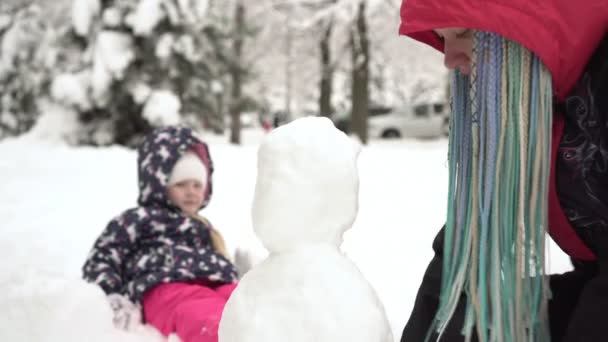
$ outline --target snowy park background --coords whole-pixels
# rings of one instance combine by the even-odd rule
[[[0,145],[0,245],[0,341],[15,342],[28,341],[165,341],[154,329],[142,325],[129,332],[117,331],[111,323],[111,313],[101,289],[80,280],[81,266],[94,241],[110,219],[135,204],[137,196],[136,154],[130,147],[146,129],[164,124],[185,123],[199,130],[210,146],[215,167],[213,199],[203,213],[223,232],[230,250],[249,250],[258,262],[266,253],[252,232],[250,213],[255,178],[256,149],[265,133],[258,123],[238,130],[239,141],[235,144],[232,128],[223,124],[234,107],[231,57],[216,53],[233,49],[230,24],[236,0],[195,1],[177,0],[73,0],[49,1],[1,0],[0,7]],[[423,273],[432,255],[431,241],[445,220],[447,187],[447,138],[431,140],[370,140],[360,155],[360,210],[353,229],[347,233],[342,249],[358,266],[382,299],[397,340],[409,314]],[[319,53],[317,49],[320,23],[335,22],[332,63],[335,67],[332,103],[336,109],[350,107],[350,54],[347,39],[361,0],[245,1],[253,35],[245,37],[241,67],[248,71],[240,95],[251,102],[247,109],[261,114],[289,109],[291,118],[318,113]],[[403,37],[397,37],[399,0],[367,1],[366,6],[371,50],[369,96],[373,103],[396,107],[445,96],[445,74],[439,53]],[[226,33],[227,40],[198,39],[196,35],[172,41],[171,25],[159,25],[170,19],[166,8],[176,8],[195,17],[171,16],[180,28]],[[550,272],[560,272],[569,268],[568,259],[551,244]],[[142,53],[141,45],[155,48],[152,54]]]
[[[110,218],[134,204],[137,196],[135,152],[119,147],[101,148],[74,147],[42,141],[35,137],[23,137],[0,143],[0,176],[4,181],[0,191],[2,225],[0,239],[0,341],[81,341],[84,335],[87,341],[164,341],[152,328],[143,326],[130,333],[114,330],[111,321],[111,312],[100,290],[79,280],[81,266],[94,240]],[[385,306],[396,338],[407,320],[424,270],[432,255],[431,243],[435,233],[444,222],[447,181],[446,153],[448,140],[387,142],[378,140],[370,143],[361,153],[359,163],[361,181],[359,214],[353,229],[347,233],[342,249],[358,266],[378,293]],[[230,249],[241,248],[252,252],[258,261],[266,255],[252,231],[249,214],[255,179],[256,147],[264,133],[257,130],[245,132],[243,147],[226,143],[224,137],[208,136],[215,167],[213,200],[203,213],[224,233]],[[569,267],[567,258],[552,245],[550,271],[563,271]]]

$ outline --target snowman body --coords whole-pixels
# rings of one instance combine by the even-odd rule
[[[356,266],[340,250],[344,232],[351,228],[358,210],[358,179],[357,162],[360,146],[334,127],[327,118],[310,117],[296,120],[271,132],[260,145],[258,152],[258,170],[252,210],[252,224],[258,237],[270,253],[267,258],[244,275],[225,306],[219,328],[219,342],[392,342],[393,338],[384,309],[374,290]]]
[[[331,342],[338,341],[361,342],[393,342],[390,330],[383,307],[371,287],[355,265],[336,248],[326,244],[304,246],[294,251],[271,255],[244,276],[225,308],[220,328],[220,342],[277,342],[281,341],[298,342]]]

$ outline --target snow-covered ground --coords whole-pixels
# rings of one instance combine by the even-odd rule
[[[111,314],[101,290],[80,280],[80,268],[93,242],[109,220],[122,211],[135,205],[137,195],[136,152],[117,147],[105,148],[75,148],[27,137],[0,142],[0,297],[0,341],[165,341],[152,327],[141,326],[128,333],[115,330],[111,322]],[[401,140],[397,141],[372,141],[360,154],[360,210],[354,227],[346,235],[343,250],[359,267],[378,293],[386,309],[397,340],[409,314],[424,270],[432,255],[431,244],[434,235],[444,222],[447,181],[447,140],[426,141]],[[258,261],[266,255],[252,231],[250,216],[256,169],[256,150],[263,133],[249,130],[243,137],[243,146],[228,145],[226,137],[207,136],[215,166],[213,199],[203,212],[223,233],[231,250],[238,248],[250,250]],[[569,268],[568,258],[551,245],[550,271],[559,272]]]

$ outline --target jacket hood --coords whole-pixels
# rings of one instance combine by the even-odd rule
[[[205,197],[201,209],[209,203],[212,191],[212,179],[213,167],[207,145],[194,135],[191,129],[179,126],[158,128],[145,137],[138,149],[138,177],[139,193],[138,204],[145,207],[150,206],[173,207],[168,198],[166,190],[171,171],[181,156],[188,150],[195,152],[203,162],[208,171]]]
[[[493,32],[518,43],[532,51],[543,61],[552,74],[554,91],[560,101],[564,98],[579,77],[585,65],[602,38],[608,31],[608,0],[587,0],[580,2],[569,0],[544,0],[538,1],[520,0],[403,0],[401,7],[401,22],[399,33],[423,42],[443,52],[443,43],[432,30],[437,28],[460,27]]]

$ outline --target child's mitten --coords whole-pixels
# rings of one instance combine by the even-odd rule
[[[136,325],[141,323],[141,308],[137,305],[133,303],[126,297],[122,295],[118,294],[110,294],[108,297],[109,304],[113,311],[114,316],[113,318],[113,322],[116,327],[123,330],[130,330]]]

